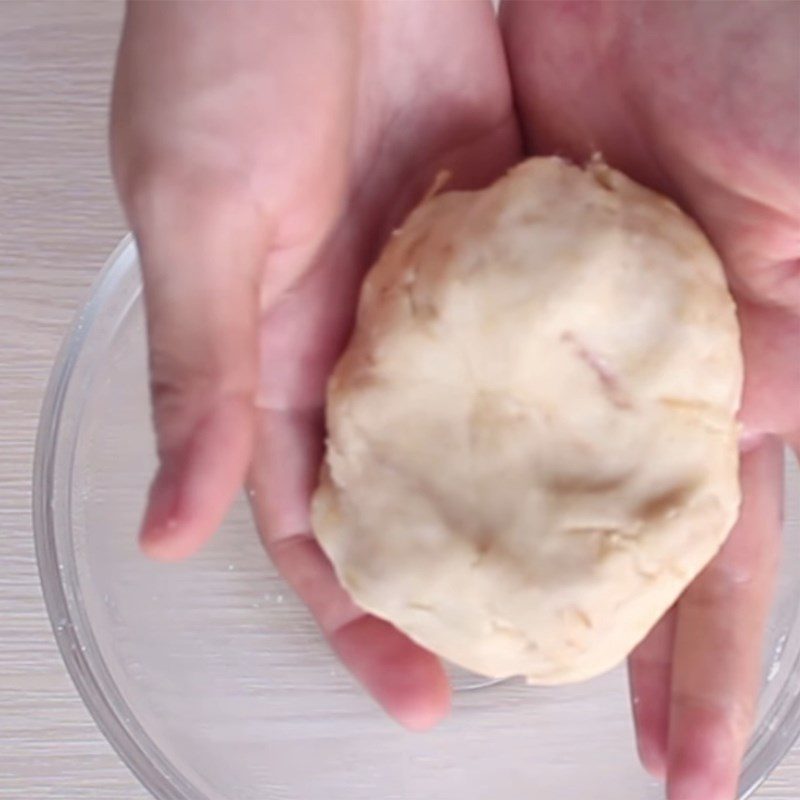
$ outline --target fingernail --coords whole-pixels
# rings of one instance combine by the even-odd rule
[[[762,432],[742,430],[739,436],[738,445],[740,453],[745,454],[753,450],[762,444],[769,434]]]
[[[735,800],[734,794],[720,791],[717,787],[712,787],[706,779],[686,778],[682,778],[677,781],[669,781],[667,794],[668,800]]]
[[[149,491],[147,506],[139,534],[140,547],[148,556],[159,559],[169,558],[169,540],[174,537],[179,528],[177,516],[179,493],[179,476],[175,470],[161,467],[158,471]]]
[[[664,749],[655,742],[640,738],[638,746],[640,759],[644,767],[649,774],[656,779],[663,781],[666,777],[667,767]]]
[[[712,727],[692,741],[684,741],[680,750],[670,752],[667,786],[667,800],[735,800],[738,777],[739,761],[733,748],[729,745],[727,732],[718,727],[715,731]]]

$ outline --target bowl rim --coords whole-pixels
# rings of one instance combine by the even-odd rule
[[[94,640],[88,620],[81,621],[80,605],[71,600],[72,589],[65,584],[64,553],[59,552],[57,529],[57,457],[67,448],[70,462],[74,456],[75,442],[80,426],[80,413],[72,424],[72,436],[64,438],[65,401],[85,344],[102,310],[139,259],[133,234],[127,233],[111,253],[90,287],[86,300],[75,314],[63,338],[49,376],[40,411],[33,464],[32,487],[32,520],[36,555],[41,587],[53,634],[65,666],[86,708],[108,742],[146,790],[159,800],[208,800],[208,796],[178,771],[142,727],[118,690]],[[777,697],[765,717],[769,722],[760,739],[751,739],[740,778],[739,800],[750,798],[785,757],[800,736],[800,651],[799,647],[793,663],[785,666],[787,675],[792,674],[799,677],[793,691]]]

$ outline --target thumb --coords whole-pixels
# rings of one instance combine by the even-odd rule
[[[257,368],[258,280],[266,246],[265,226],[254,208],[225,200],[212,202],[184,193],[167,201],[148,199],[146,213],[129,208],[141,258],[148,334],[153,415],[160,466],[152,484],[140,533],[141,546],[149,556],[162,560],[177,560],[192,554],[216,531],[241,486],[250,461],[255,419],[254,399]]]

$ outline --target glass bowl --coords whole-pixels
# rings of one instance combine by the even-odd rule
[[[34,518],[38,561],[47,606],[66,666],[98,726],[144,785],[161,800],[476,800],[494,796],[503,800],[656,800],[664,789],[644,773],[636,757],[624,668],[588,683],[567,688],[530,688],[515,680],[481,687],[461,674],[451,717],[432,732],[412,735],[388,720],[354,684],[329,651],[308,614],[272,568],[253,529],[245,497],[236,504],[221,531],[198,556],[180,565],[153,564],[138,553],[135,534],[154,460],[146,384],[146,359],[140,281],[134,243],[127,237],[114,252],[70,332],[55,364],[42,413],[35,463]],[[800,512],[800,476],[793,465],[786,476],[792,508],[787,508],[780,586],[765,645],[764,679],[758,723],[741,775],[741,797],[748,796],[783,757],[800,731]]]

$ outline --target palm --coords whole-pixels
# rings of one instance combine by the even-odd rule
[[[740,521],[724,550],[633,657],[631,671],[640,744],[645,761],[656,774],[668,770],[677,795],[727,799],[734,791],[738,758],[750,725],[759,670],[758,647],[776,558],[780,495],[780,451],[773,434],[800,447],[800,265],[797,236],[800,212],[800,105],[795,84],[800,68],[797,7],[735,3],[721,16],[716,4],[574,4],[524,3],[504,8],[503,24],[515,88],[529,147],[539,152],[561,152],[581,160],[598,150],[616,167],[675,198],[701,222],[723,256],[740,314],[747,380],[741,414],[745,432],[742,478],[746,497]]]
[[[386,235],[430,186],[439,170],[449,170],[456,185],[476,186],[488,183],[518,158],[518,137],[498,34],[488,5],[421,4],[412,8],[391,4],[373,6],[363,32],[363,70],[358,77],[358,103],[350,133],[352,157],[347,168],[335,219],[309,264],[302,268],[292,288],[268,303],[261,324],[260,422],[251,476],[259,525],[273,560],[314,612],[340,656],[389,711],[411,726],[426,726],[447,709],[448,689],[439,663],[385,623],[364,615],[349,601],[310,533],[308,510],[322,449],[325,381],[350,332],[360,280]],[[307,225],[311,241],[320,236],[315,225]],[[303,210],[288,210],[286,216],[296,221]],[[280,257],[291,263],[296,258],[284,250]],[[294,245],[305,253],[310,249],[307,241]],[[402,45],[413,41],[413,51]],[[306,207],[316,219],[323,217]]]

